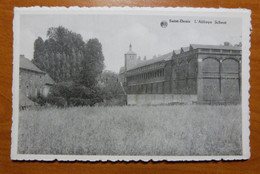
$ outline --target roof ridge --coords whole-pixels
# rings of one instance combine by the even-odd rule
[[[166,55],[172,55],[173,52],[171,52],[173,51],[169,52],[160,56],[150,59],[145,60],[133,67],[127,70],[134,70],[134,69],[149,65],[150,64],[156,63],[162,61],[162,60],[166,60],[170,57]],[[164,59],[162,58],[165,57]]]

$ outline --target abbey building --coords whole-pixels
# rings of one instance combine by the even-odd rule
[[[190,103],[223,104],[237,104],[241,102],[241,45],[232,46],[227,42],[223,45],[206,45],[192,44],[187,47],[183,47],[178,50],[174,50],[161,56],[146,60],[146,59],[137,58],[137,54],[132,50],[132,46],[130,43],[129,50],[124,56],[125,64],[120,70],[120,79],[127,94],[127,104],[133,105],[150,104]]]

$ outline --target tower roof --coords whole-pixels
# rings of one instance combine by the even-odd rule
[[[129,49],[129,51],[125,54],[136,54],[136,53],[132,51],[132,46],[130,42]]]
[[[129,50],[126,54],[137,54],[134,52]]]

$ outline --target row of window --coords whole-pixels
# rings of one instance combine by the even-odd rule
[[[140,85],[128,86],[128,94],[166,94],[170,93],[177,94],[196,94],[197,90],[197,84],[196,80],[190,80],[188,81],[184,80],[180,80],[178,81],[167,82],[163,82],[144,84]],[[171,88],[172,85],[172,90]]]
[[[128,77],[128,81],[137,80],[154,79],[152,78],[163,77],[164,75],[164,69],[160,69],[160,70],[150,72],[137,75]]]
[[[157,64],[153,64],[148,66],[141,67],[130,71],[130,73],[139,73],[145,71],[150,71],[150,70],[159,68],[164,66],[164,63],[155,63]]]

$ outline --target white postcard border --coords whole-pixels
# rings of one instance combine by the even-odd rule
[[[13,92],[12,103],[13,111],[12,122],[13,120],[12,129],[11,160],[26,160],[51,161],[55,160],[64,161],[119,161],[164,161],[194,161],[227,160],[245,160],[250,158],[250,152],[249,135],[250,137],[249,122],[250,117],[249,114],[249,91],[250,87],[249,80],[250,75],[249,73],[250,69],[249,62],[250,50],[251,14],[251,10],[245,9],[229,9],[221,8],[217,9],[213,8],[188,8],[184,7],[170,8],[156,7],[158,8],[142,7],[93,7],[89,8],[85,7],[72,7],[68,8],[64,7],[29,7],[19,8],[15,7],[14,11],[13,30],[14,34],[13,45],[13,83],[12,92]],[[20,15],[27,14],[82,14],[125,14],[136,15],[140,14],[151,15],[173,15],[177,14],[182,16],[191,15],[191,12],[198,15],[205,12],[209,13],[208,16],[212,17],[216,16],[221,17],[227,15],[224,13],[230,13],[228,17],[240,17],[243,19],[242,42],[242,84],[242,140],[243,155],[239,156],[112,156],[90,155],[53,155],[17,154],[18,133],[19,95],[19,47]],[[222,12],[217,14],[214,12]]]

